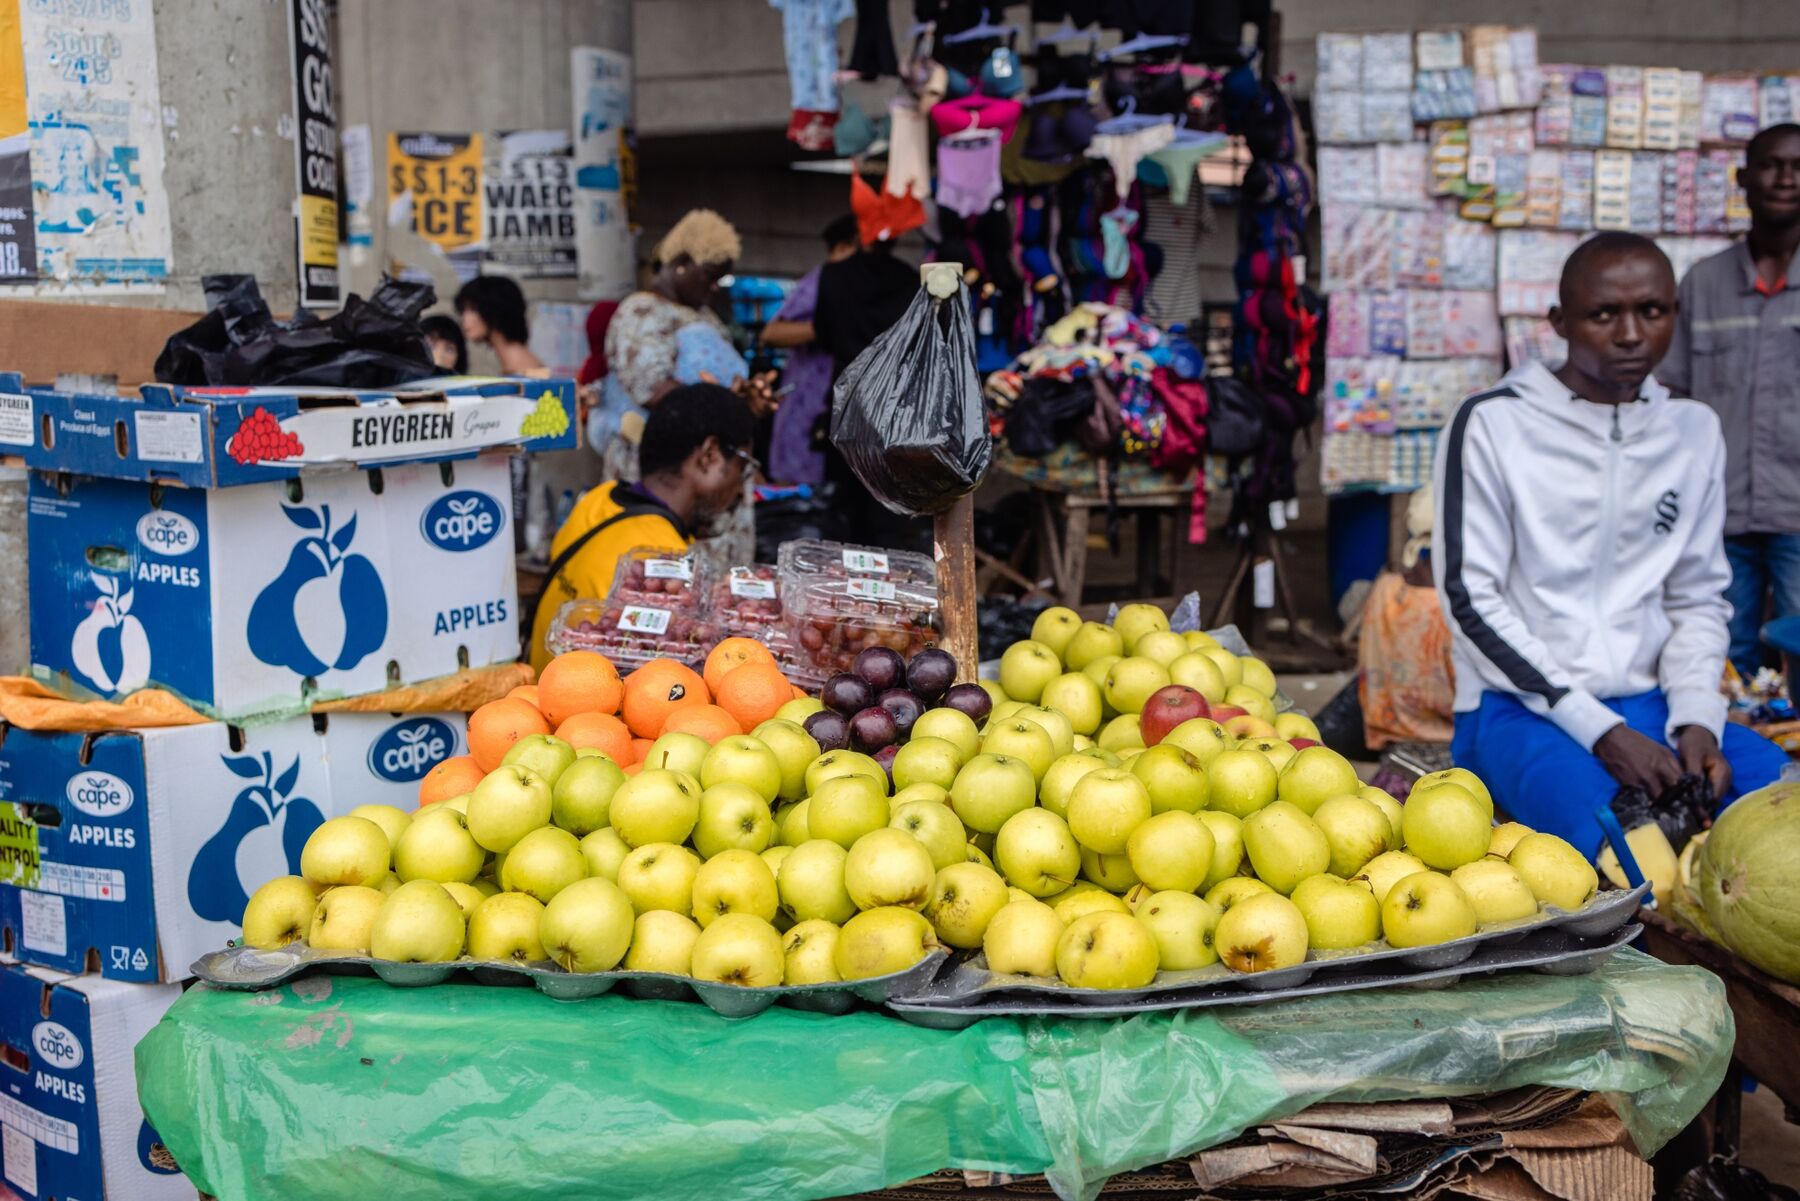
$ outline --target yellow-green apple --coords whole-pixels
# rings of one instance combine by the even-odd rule
[[[1277,794],[1279,799],[1292,803],[1310,815],[1328,798],[1357,792],[1361,784],[1353,766],[1339,753],[1323,746],[1314,746],[1293,753],[1280,771]]]
[[[479,876],[487,855],[467,829],[465,816],[453,810],[438,811],[435,805],[429,816],[413,822],[401,835],[393,851],[394,871],[401,881],[424,879],[445,883],[454,881],[471,882]]]
[[[1095,912],[1075,918],[1058,939],[1056,957],[1057,973],[1064,983],[1076,988],[1118,990],[1144,987],[1154,979],[1159,961],[1158,944],[1145,926],[1129,913]]]
[[[1242,749],[1254,750],[1264,755],[1276,769],[1279,776],[1298,753],[1300,749],[1287,742],[1271,735],[1260,736],[1246,737],[1237,744]],[[1247,718],[1233,719],[1240,721],[1257,720]]]
[[[797,800],[805,797],[805,771],[822,751],[817,742],[798,722],[777,717],[762,722],[751,732],[751,736],[761,741],[775,756],[780,769],[780,781],[777,795],[780,800]]]
[[[922,909],[929,899],[936,872],[930,854],[920,842],[902,829],[883,828],[862,835],[849,850],[844,869],[845,886],[858,908],[866,910],[886,906]]]
[[[925,802],[947,806],[949,797],[948,789],[932,783],[917,782],[895,790],[890,800],[890,811],[897,811],[903,804]]]
[[[907,744],[899,747],[892,764],[894,784],[897,792],[918,783],[928,783],[948,791],[965,759],[956,744],[942,738],[914,736]]]
[[[783,845],[773,845],[760,852],[760,856],[779,882],[779,878],[781,865],[795,848]]]
[[[921,960],[938,945],[931,924],[915,909],[885,905],[859,913],[842,925],[834,957],[835,965],[841,978],[850,981],[887,975],[902,971]]]
[[[804,696],[787,701],[775,711],[775,718],[803,726],[805,719],[815,713],[823,711],[825,707],[822,701],[814,696]]]
[[[1224,913],[1239,902],[1249,897],[1274,891],[1265,882],[1249,876],[1232,876],[1214,885],[1205,892],[1204,898]]]
[[[1322,741],[1317,725],[1306,715],[1296,710],[1290,710],[1276,715],[1273,722],[1277,736],[1290,741],[1297,738],[1305,738],[1317,743]]]
[[[1395,850],[1401,846],[1403,838],[1403,810],[1401,805],[1387,790],[1366,783],[1357,789],[1357,795],[1374,804],[1384,812],[1390,822],[1391,834],[1387,847],[1388,850]]]
[[[531,734],[516,740],[503,756],[502,765],[522,766],[534,771],[553,787],[558,777],[576,758],[575,748],[567,741],[549,734]]]
[[[1190,649],[1167,666],[1172,683],[1191,688],[1200,693],[1209,705],[1215,702],[1223,702],[1228,686],[1217,664],[1209,657],[1197,651]]]
[[[1047,647],[1060,659],[1080,629],[1083,621],[1074,610],[1063,606],[1053,606],[1040,612],[1033,623],[1029,638]]]
[[[1108,673],[1103,688],[1103,693],[1108,704],[1122,714],[1140,714],[1152,696],[1160,689],[1170,684],[1170,678],[1165,667],[1150,658],[1129,656],[1114,664]]]
[[[525,893],[546,904],[559,892],[570,884],[587,876],[587,865],[578,840],[573,834],[552,825],[530,832],[511,848],[501,871],[499,882],[502,890]]]
[[[1303,810],[1289,802],[1276,800],[1245,819],[1242,832],[1246,852],[1258,877],[1279,893],[1289,895],[1302,879],[1327,871],[1331,857],[1330,845],[1324,833]]]
[[[1152,815],[1153,808],[1148,791],[1137,777],[1122,769],[1104,768],[1085,775],[1077,782],[1070,798],[1068,809],[1068,827],[1080,845],[1102,853],[1116,854],[1124,850],[1131,830]]]
[[[472,884],[453,881],[442,885],[460,905],[466,921],[471,915],[474,909],[490,894]],[[396,877],[393,887],[398,888],[400,882]],[[387,895],[388,890],[384,890],[383,895]]]
[[[369,955],[373,926],[386,898],[379,890],[361,886],[341,886],[330,889],[319,899],[307,936],[308,945],[317,950],[335,951],[355,955]]]
[[[1473,772],[1465,768],[1454,767],[1422,776],[1414,783],[1413,788],[1429,787],[1442,783],[1451,783],[1461,786],[1476,796],[1486,807],[1490,820],[1493,815],[1493,802],[1491,794],[1483,781]]]
[[[1529,827],[1517,822],[1507,822],[1495,826],[1490,837],[1488,855],[1503,859],[1508,858],[1521,839],[1533,832]]]
[[[1084,890],[1071,889],[1060,895],[1049,900],[1058,917],[1067,924],[1088,913],[1101,912],[1129,913],[1130,910],[1121,897],[1098,886]]]
[[[989,970],[997,973],[1027,975],[1047,978],[1056,976],[1056,949],[1065,925],[1051,907],[1036,899],[1012,900],[995,915],[984,932],[982,945]]]
[[[704,858],[709,859],[728,849],[740,849],[760,854],[773,840],[775,829],[769,806],[758,791],[740,782],[724,781],[706,787],[701,795],[699,816],[692,836],[695,849]]]
[[[1216,647],[1220,645],[1216,638],[1204,631],[1197,630],[1184,631],[1182,635],[1191,650],[1198,651],[1210,647]]]
[[[1054,758],[1073,751],[1073,728],[1068,717],[1059,711],[1035,705],[1021,707],[1014,716],[1038,724],[1051,737]]]
[[[1056,757],[1055,748],[1049,732],[1036,722],[1020,716],[997,722],[990,720],[982,742],[983,754],[1009,757],[1024,763],[1031,771],[1034,788]]]
[[[1326,836],[1331,851],[1328,871],[1344,880],[1353,877],[1371,860],[1387,851],[1392,837],[1392,828],[1385,813],[1373,803],[1352,792],[1328,798],[1312,812],[1313,821]]]
[[[783,935],[784,966],[783,983],[792,986],[834,983],[841,979],[835,965],[835,953],[841,928],[836,924],[818,918],[796,923]]]
[[[1086,878],[1108,892],[1121,896],[1140,882],[1126,853],[1106,854],[1083,848],[1081,852],[1082,872]]]
[[[692,952],[701,932],[698,924],[688,917],[665,910],[657,910],[637,915],[635,920],[631,944],[622,963],[624,970],[686,976],[691,974]]]
[[[643,770],[667,770],[680,772],[698,778],[710,745],[699,736],[683,732],[671,732],[658,737],[644,756]]]
[[[1153,630],[1141,637],[1131,651],[1132,655],[1151,659],[1167,669],[1177,660],[1189,652],[1186,642],[1179,634],[1164,630]]]
[[[1219,669],[1227,690],[1242,683],[1242,669],[1239,657],[1224,648],[1216,646],[1200,648],[1198,652],[1210,659]]]
[[[1276,682],[1273,672],[1265,662],[1253,656],[1240,656],[1239,660],[1241,685],[1250,688],[1267,698],[1273,698],[1276,691]]]
[[[1255,689],[1245,684],[1237,684],[1227,688],[1224,700],[1226,704],[1241,708],[1248,714],[1256,717],[1272,725],[1275,715],[1273,704],[1269,698]]]
[[[1038,800],[1043,807],[1061,817],[1066,817],[1068,800],[1077,781],[1089,772],[1106,766],[1103,760],[1088,754],[1073,752],[1054,761],[1039,784]]]
[[[552,823],[579,837],[609,825],[610,799],[627,778],[622,769],[609,758],[602,756],[579,757],[559,775],[552,789]]]
[[[607,971],[617,966],[628,948],[635,924],[634,907],[620,886],[601,878],[589,877],[565,888],[546,906],[538,932],[547,955],[568,972],[591,973]]]
[[[1109,656],[1123,656],[1125,652],[1124,639],[1116,629],[1101,623],[1089,621],[1081,624],[1065,649],[1062,658],[1070,670],[1081,670],[1097,660]]]
[[[1121,606],[1112,623],[1113,627],[1122,637],[1127,655],[1132,654],[1139,640],[1153,631],[1168,631],[1170,627],[1167,615],[1158,607],[1152,604],[1140,602]]]
[[[1192,893],[1202,885],[1211,867],[1215,844],[1210,828],[1192,813],[1173,810],[1154,815],[1132,831],[1127,841],[1127,854],[1132,870],[1141,882],[1156,891],[1174,890]]]
[[[1104,700],[1100,687],[1084,672],[1068,672],[1052,680],[1043,691],[1040,704],[1044,707],[1057,711],[1067,718],[1074,733],[1091,736],[1097,732],[1104,719]]]
[[[782,845],[797,846],[808,840],[810,833],[807,822],[810,806],[810,800],[803,800],[797,803],[785,805],[775,816],[779,841]]]
[[[973,682],[988,694],[991,706],[999,704],[1009,699],[998,681],[986,679],[978,679]]]
[[[815,796],[822,785],[829,780],[849,775],[861,775],[881,785],[885,794],[888,783],[886,771],[871,756],[850,750],[837,750],[823,753],[809,765],[805,774],[806,796]]]
[[[392,805],[380,804],[364,804],[353,807],[346,815],[371,821],[380,826],[388,837],[391,847],[397,844],[400,837],[412,820],[412,815]]]
[[[1105,703],[1104,692],[1105,681],[1113,665],[1122,660],[1123,655],[1110,654],[1099,657],[1080,669],[1081,673],[1090,679],[1097,687],[1102,689],[1103,713],[1103,722],[1117,715],[1117,711]]]
[[[1593,867],[1575,847],[1555,835],[1534,832],[1521,837],[1508,857],[1508,862],[1520,875],[1539,901],[1567,911],[1579,910],[1596,894],[1599,879]]]
[[[1237,875],[1243,863],[1244,855],[1241,832],[1242,820],[1231,814],[1208,809],[1196,815],[1207,827],[1214,840],[1214,851],[1206,874],[1202,882],[1194,891],[1203,894],[1221,881]]]
[[[1056,652],[1042,643],[1027,639],[1013,644],[1001,655],[999,678],[1001,686],[1009,698],[1035,704],[1041,696],[1046,685],[1062,673],[1063,666]]]
[[[1197,718],[1182,723],[1171,731],[1161,740],[1161,744],[1177,746],[1193,755],[1204,766],[1210,764],[1217,755],[1232,747],[1233,738],[1217,721],[1206,718]]]
[[[523,893],[502,893],[484,899],[468,917],[467,950],[471,958],[484,961],[525,963],[545,961],[548,957],[540,937],[540,927],[545,906],[535,898]]]
[[[1282,969],[1304,962],[1309,946],[1309,934],[1306,921],[1298,906],[1289,898],[1275,893],[1258,893],[1241,899],[1224,911],[1214,932],[1214,945],[1223,963],[1233,971],[1247,973]]]
[[[1441,783],[1422,788],[1415,785],[1403,809],[1403,833],[1406,849],[1430,867],[1448,871],[1481,858],[1487,853],[1492,837],[1491,815],[1479,799],[1467,789],[1452,783]]]
[[[691,897],[693,917],[703,929],[727,914],[747,913],[767,921],[773,921],[780,901],[775,876],[757,853],[742,849],[728,849],[712,857],[700,866],[693,879]]]
[[[398,962],[448,962],[460,956],[464,945],[465,923],[460,906],[440,884],[425,879],[405,882],[383,900],[369,931],[369,953],[376,959]]]
[[[926,710],[915,722],[910,735],[911,740],[916,741],[926,738],[941,739],[952,744],[956,748],[961,764],[980,752],[980,733],[975,722],[966,714],[949,706]]]
[[[890,817],[889,803],[881,784],[858,773],[831,777],[820,784],[806,803],[808,807],[805,822],[807,834],[813,838],[827,838],[848,849],[861,836],[886,825]]]
[[[967,833],[961,821],[947,805],[931,801],[918,801],[894,806],[888,826],[906,832],[924,846],[937,870],[968,861]]]
[[[1486,857],[1454,869],[1450,876],[1468,899],[1480,924],[1486,926],[1535,916],[1538,911],[1537,898],[1517,870],[1501,859]]]
[[[615,831],[609,827],[589,832],[581,841],[581,849],[586,862],[588,875],[617,881],[619,870],[632,848],[621,839]]]
[[[272,950],[306,937],[312,922],[317,903],[317,895],[308,881],[298,876],[281,876],[267,881],[251,895],[245,908],[242,921],[244,944],[258,950]]]
[[[1382,925],[1386,939],[1393,947],[1406,948],[1436,945],[1474,934],[1478,926],[1477,916],[1468,899],[1449,877],[1438,872],[1426,871],[1403,878],[1394,885],[1381,904]]]
[[[665,909],[686,915],[691,914],[693,883],[701,865],[700,859],[685,847],[669,843],[651,843],[631,850],[619,867],[617,882],[636,912]]]
[[[1062,817],[1046,809],[1028,807],[1007,820],[996,835],[993,860],[1011,884],[1036,897],[1051,896],[1070,886],[1081,869],[1079,848]]]
[[[1277,792],[1278,774],[1267,758],[1259,752],[1234,748],[1220,753],[1207,765],[1208,807],[1245,819],[1274,800]]]
[[[690,967],[693,979],[746,987],[772,987],[782,983],[785,969],[785,952],[780,934],[769,921],[748,913],[728,913],[702,929],[691,950]]]
[[[621,785],[613,795],[609,808],[609,823],[626,843],[634,848],[656,843],[682,843],[690,836],[698,820],[700,804],[700,790],[689,776],[671,769],[645,769]]]
[[[1308,878],[1296,886],[1290,898],[1305,917],[1310,947],[1321,950],[1360,947],[1381,937],[1381,907],[1367,886],[1329,874],[1320,874]]]
[[[704,789],[725,782],[742,784],[756,791],[766,803],[773,803],[779,794],[783,777],[782,767],[774,752],[760,739],[747,735],[723,737],[710,748],[702,763],[699,778]]]
[[[382,827],[364,818],[344,816],[328,819],[313,830],[301,849],[301,875],[316,888],[347,885],[378,886],[390,867],[391,845]]]
[[[1154,892],[1144,898],[1134,913],[1157,943],[1160,969],[1164,971],[1192,970],[1209,966],[1220,959],[1214,944],[1214,934],[1221,915],[1218,909],[1185,889]]]
[[[1098,747],[1109,752],[1119,753],[1130,749],[1143,747],[1143,743],[1138,714],[1132,713],[1118,716],[1109,721],[1102,729],[1097,739]]]
[[[968,830],[994,834],[1015,814],[1032,807],[1036,793],[1036,777],[1026,761],[1008,756],[984,752],[975,756],[960,770],[949,794],[949,804]],[[1033,725],[1032,731],[1047,739],[1041,730]]]
[[[1129,769],[1144,785],[1151,799],[1153,812],[1160,813],[1171,811],[1196,812],[1206,807],[1208,794],[1207,775],[1198,758],[1179,746],[1164,744],[1148,748],[1132,759]]]
[[[923,914],[932,923],[939,942],[962,949],[973,949],[981,946],[988,925],[1008,902],[1007,885],[991,867],[967,862],[948,866],[937,871]]]
[[[1425,864],[1414,856],[1403,851],[1396,850],[1383,853],[1368,862],[1351,880],[1368,886],[1378,903],[1384,901],[1394,885],[1406,877],[1428,870]]]
[[[857,911],[845,885],[844,872],[848,854],[844,848],[829,840],[813,839],[796,846],[783,862],[777,879],[778,891],[783,909],[799,922],[818,919],[841,924]]]
[[[1178,684],[1169,684],[1159,689],[1149,697],[1140,715],[1140,731],[1146,746],[1154,747],[1163,741],[1174,729],[1191,720],[1210,718],[1210,709],[1204,696],[1193,688]]]

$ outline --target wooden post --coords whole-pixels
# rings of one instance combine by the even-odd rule
[[[942,645],[955,659],[958,669],[957,682],[973,682],[978,676],[979,654],[976,575],[977,567],[973,529],[973,494],[964,494],[949,509],[934,516],[934,553],[943,636]],[[920,266],[921,285],[940,303],[959,295],[963,270],[961,263],[936,262]]]

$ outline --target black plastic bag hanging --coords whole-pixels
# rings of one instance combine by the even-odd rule
[[[990,464],[992,449],[976,366],[976,352],[967,289],[959,284],[955,295],[939,302],[923,287],[900,319],[852,362],[834,386],[830,438],[870,493],[891,511],[908,517],[940,514],[979,483]]]

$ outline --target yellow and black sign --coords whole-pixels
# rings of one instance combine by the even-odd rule
[[[388,191],[390,222],[408,224],[413,231],[448,253],[473,246],[482,240],[484,229],[482,178],[482,138],[477,134],[392,133],[388,145]]]
[[[338,141],[331,57],[330,14],[325,0],[289,0],[296,110],[296,144],[299,196],[296,218],[301,307],[336,307],[341,301],[338,267]]]

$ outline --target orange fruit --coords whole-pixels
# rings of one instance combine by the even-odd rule
[[[629,758],[632,763],[641,764],[654,744],[654,740],[634,737],[630,742]]]
[[[618,764],[629,762],[632,735],[623,722],[611,714],[591,713],[578,713],[568,718],[557,727],[556,735],[577,749],[592,747],[599,749]]]
[[[678,706],[671,710],[663,728],[663,734],[678,732],[694,734],[712,744],[723,738],[742,734],[745,728],[725,709],[713,704],[690,704]]]
[[[539,710],[525,701],[514,698],[505,698],[482,705],[470,715],[468,723],[468,739],[473,759],[485,773],[499,767],[503,757],[518,739],[533,734],[550,734],[552,727]]]
[[[643,764],[640,762],[623,765],[621,769],[624,775],[628,777],[633,777],[639,774],[643,769]]]
[[[708,689],[716,696],[724,678],[737,667],[752,663],[775,664],[774,655],[761,643],[749,637],[734,636],[726,638],[717,644],[709,654],[704,664],[703,677]]]
[[[715,703],[732,716],[743,730],[748,731],[774,716],[777,710],[792,698],[792,686],[778,668],[771,664],[749,663],[729,672],[715,691]]]
[[[672,659],[655,659],[643,665],[625,679],[621,715],[633,734],[640,738],[654,739],[659,736],[671,711],[678,706],[710,703],[711,695],[702,677],[684,665]]]
[[[523,700],[535,707],[540,707],[540,699],[537,685],[533,684],[517,686],[506,694],[506,698]]]
[[[796,685],[791,688],[791,699],[806,699],[809,695],[807,691]]]
[[[433,766],[420,781],[419,806],[423,806],[468,793],[483,779],[485,773],[472,756],[463,755],[446,759]]]
[[[539,707],[550,722],[558,726],[577,713],[617,714],[623,695],[623,686],[615,666],[605,656],[593,651],[573,651],[555,657],[545,666],[538,680]]]

